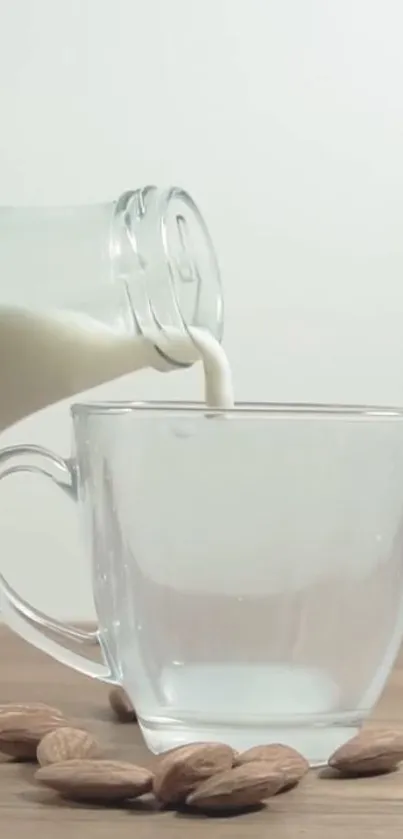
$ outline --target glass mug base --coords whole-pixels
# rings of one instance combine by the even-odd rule
[[[258,745],[277,743],[285,744],[297,750],[308,760],[311,767],[324,766],[334,751],[358,733],[363,721],[353,714],[346,714],[334,718],[333,722],[326,723],[322,721],[294,725],[289,723],[276,724],[270,721],[254,726],[247,723],[215,725],[204,720],[184,721],[167,717],[150,717],[138,719],[144,739],[150,751],[157,755],[186,744],[200,742],[219,742],[228,744],[237,751],[241,752]]]
[[[158,754],[191,742],[209,741],[226,743],[237,751],[243,751],[257,745],[281,743],[292,747],[304,755],[311,765],[323,765],[333,752],[357,732],[369,711],[362,704],[353,710],[341,710],[343,695],[327,671],[290,662],[240,662],[164,663],[157,678],[148,680],[148,689],[143,692],[139,680],[132,681],[129,676],[125,687],[135,706],[144,738],[151,751]],[[142,668],[138,657],[139,672]]]

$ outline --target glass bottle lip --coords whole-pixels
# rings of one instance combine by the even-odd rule
[[[179,315],[183,330],[189,332],[189,327],[194,326],[208,330],[217,341],[222,342],[224,325],[224,306],[222,286],[219,265],[213,242],[205,221],[197,205],[186,191],[176,186],[160,192],[159,204],[161,236],[166,257],[175,307]],[[174,250],[176,237],[182,253],[182,259],[177,259]],[[172,205],[176,205],[173,215],[174,219],[170,218]],[[192,253],[192,247],[195,243],[195,239],[199,240],[195,247],[195,254]],[[199,264],[199,258],[203,263],[203,268]]]
[[[201,212],[189,194],[179,187],[160,188],[148,186],[137,190],[124,193],[115,204],[111,240],[111,254],[114,279],[123,278],[135,327],[138,332],[151,336],[156,348],[165,359],[177,366],[189,366],[173,358],[168,358],[162,347],[164,330],[171,328],[190,333],[192,327],[204,328],[221,343],[224,324],[224,301],[218,261],[210,234]]]

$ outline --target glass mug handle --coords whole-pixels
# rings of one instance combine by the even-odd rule
[[[117,683],[100,643],[98,630],[88,632],[58,621],[41,612],[22,599],[0,573],[0,598],[2,617],[8,626],[29,643],[48,654],[60,662],[77,670],[85,675],[111,683]],[[77,501],[77,490],[75,464],[73,460],[65,459],[40,446],[32,445],[16,445],[0,449],[0,481],[12,475],[29,472],[47,477],[73,500]],[[80,649],[84,645],[91,645],[101,649],[104,663],[97,662],[83,655]]]

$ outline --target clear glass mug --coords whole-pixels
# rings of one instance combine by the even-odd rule
[[[278,740],[300,749],[313,764],[324,762],[332,751],[356,732],[377,702],[394,662],[403,636],[403,411],[391,409],[307,406],[241,405],[232,410],[208,412],[203,404],[103,404],[73,406],[74,452],[68,461],[35,446],[5,448],[0,455],[1,477],[29,469],[49,477],[78,502],[93,566],[93,590],[99,628],[92,634],[56,622],[24,601],[1,579],[3,619],[25,639],[83,673],[123,686],[133,702],[147,746],[156,753],[190,741],[221,740],[239,749]],[[85,641],[101,645],[103,664],[85,657]]]

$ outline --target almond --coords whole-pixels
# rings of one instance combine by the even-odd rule
[[[154,780],[154,792],[158,799],[166,804],[178,803],[185,800],[188,794],[203,780],[232,767],[234,759],[234,752],[229,746],[218,743],[195,743],[175,749],[166,754],[158,763]]]
[[[93,736],[86,731],[69,727],[60,727],[46,734],[39,744],[37,750],[37,760],[42,767],[50,764],[64,762],[73,759],[96,758],[101,755],[101,750],[100,746]]]
[[[123,723],[128,722],[136,721],[136,714],[130,699],[122,687],[114,687],[109,694],[109,701],[111,707],[119,721]]]
[[[335,751],[328,761],[329,766],[338,770],[346,776],[360,776],[385,773],[394,770],[403,759],[403,732],[390,729],[370,729],[362,731]]]
[[[34,703],[6,703],[0,704],[0,721],[1,723],[2,716],[11,712],[23,712],[30,713],[36,711],[46,712],[53,715],[62,717],[64,716],[63,712],[59,709],[40,702],[36,702]]]
[[[152,787],[153,775],[149,770],[129,763],[110,760],[85,760],[75,759],[42,767],[34,774],[37,780],[71,800],[116,803],[136,798],[150,791]]]
[[[284,778],[284,784],[282,790],[291,788],[296,785],[309,770],[309,763],[300,753],[291,747],[278,743],[272,743],[274,744],[264,745],[253,747],[237,756],[236,761],[236,765],[240,765],[252,762],[261,761],[271,764],[283,774]]]
[[[0,707],[0,751],[19,760],[35,760],[37,747],[39,743],[46,734],[58,727],[66,726],[67,722],[57,709],[53,709],[48,706],[36,704],[38,705],[24,705],[4,706]]]
[[[196,789],[187,798],[186,803],[192,807],[205,812],[214,811],[233,811],[240,810],[257,805],[276,794],[284,784],[284,778],[281,772],[275,769],[272,763],[267,764],[263,761],[257,761],[252,763],[246,763],[216,775],[199,784]]]

